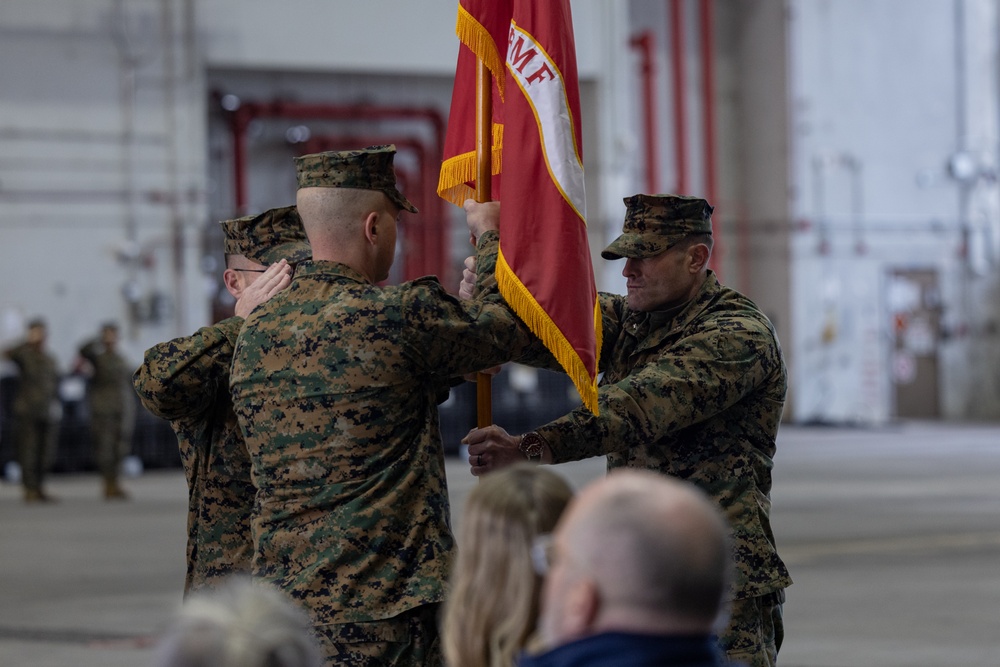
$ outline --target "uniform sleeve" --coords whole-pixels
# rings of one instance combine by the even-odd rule
[[[506,362],[520,355],[534,339],[525,325],[501,300],[494,277],[499,235],[488,231],[481,236],[477,251],[477,284],[473,300],[461,300],[447,293],[436,280],[424,279],[415,281],[405,295],[402,307],[405,326],[402,337],[405,353],[429,374],[449,377],[477,371]]]
[[[95,340],[91,340],[84,344],[79,350],[79,355],[94,365],[96,361],[100,353],[99,343]]]
[[[757,322],[740,321],[736,323],[720,324],[683,339],[663,350],[657,358],[616,383],[599,387],[599,417],[582,407],[537,429],[550,445],[556,462],[580,459],[645,446],[679,430],[710,418],[736,403],[763,383],[781,366],[778,349],[770,329]]]
[[[479,298],[490,298],[498,293],[495,272],[500,238],[496,232],[487,232],[482,235],[477,251],[477,281],[474,294]],[[610,349],[617,337],[620,330],[624,301],[622,297],[608,293],[599,293],[598,298],[602,313],[602,332],[605,350],[601,351],[600,358],[602,365],[610,356]],[[518,353],[509,359],[529,366],[562,372],[563,368],[542,342],[529,333],[524,345],[520,346]]]
[[[3,356],[14,363],[20,368],[23,364],[23,356],[25,345],[24,343],[5,349],[3,352]]]
[[[196,415],[211,407],[218,390],[228,386],[230,367],[237,337],[244,320],[239,317],[232,317],[209,327],[204,327],[191,336],[179,338],[154,346],[145,353],[144,362],[133,374],[133,384],[142,404],[154,415],[170,420]]]
[[[614,342],[618,337],[621,327],[624,299],[617,295],[600,292],[598,298],[602,313],[602,336],[603,344],[599,360],[599,371],[604,371],[607,363],[610,358]],[[540,340],[536,339],[525,348],[520,356],[511,360],[530,366],[560,372],[565,372],[563,368],[551,353]]]

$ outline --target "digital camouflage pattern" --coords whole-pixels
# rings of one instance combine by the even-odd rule
[[[405,198],[396,187],[396,180],[393,164],[396,146],[389,144],[356,150],[340,151],[332,151],[307,155],[295,158],[298,188],[319,187],[330,187],[379,190],[383,192],[400,208],[416,214],[418,209]]]
[[[133,376],[133,383],[143,405],[156,416],[169,420],[176,435],[189,490],[187,562],[185,594],[218,584],[231,573],[249,573],[253,550],[250,521],[256,490],[251,481],[249,456],[235,417],[229,391],[230,368],[236,340],[244,318],[233,317],[197,331],[193,336],[178,338],[149,348],[143,363]],[[260,214],[222,222],[227,254],[245,255],[265,265],[284,257],[291,263],[312,255],[295,207],[283,207]]]
[[[56,360],[42,348],[28,343],[22,343],[4,351],[4,356],[13,362],[18,367],[19,375],[18,388],[12,404],[12,415],[49,420],[52,403],[57,400],[58,376]]]
[[[87,399],[91,417],[90,430],[97,468],[107,482],[117,479],[119,465],[126,452],[127,437],[132,431],[125,425],[126,407],[124,402],[128,397],[130,372],[126,360],[113,349],[107,347],[99,340],[92,340],[83,345],[78,353],[92,365],[93,373],[88,383]]]
[[[347,265],[326,261],[308,261],[300,264],[290,287],[253,311],[240,335],[232,369],[233,403],[250,452],[258,502],[253,522],[254,575],[283,589],[310,613],[316,626],[382,620],[443,599],[453,545],[437,405],[440,388],[451,378],[503,362],[527,343],[528,335],[492,289],[483,300],[461,301],[447,293],[433,277],[393,286],[377,287]],[[491,277],[495,253],[488,259],[480,253],[481,276]],[[495,252],[497,235],[490,231],[480,240],[481,247],[490,239]]]
[[[326,664],[331,667],[441,667],[443,663],[440,635],[437,628],[441,604],[422,605],[385,621],[365,622],[322,625],[314,628],[314,633],[325,654]]]
[[[629,467],[653,470],[697,484],[720,506],[732,530],[734,577],[729,596],[737,600],[756,598],[783,590],[792,583],[787,569],[778,555],[769,519],[771,482],[775,441],[787,388],[787,376],[781,350],[771,323],[748,298],[721,285],[710,270],[697,295],[686,306],[666,312],[631,312],[624,297],[600,293],[603,318],[602,379],[599,388],[599,417],[582,407],[535,430],[548,442],[556,463],[606,454],[608,469]],[[720,646],[737,645],[748,630],[731,623],[720,633]],[[536,365],[552,364],[536,346],[519,360]]]
[[[118,352],[106,346],[99,340],[91,340],[79,348],[79,354],[91,364],[93,371],[89,381],[88,394],[88,402],[91,414],[104,414],[119,415],[124,412],[123,402],[128,386],[129,371],[127,362]]]
[[[219,221],[222,227],[225,235],[224,240],[224,253],[227,255],[242,255],[242,248],[239,240],[240,228],[239,226],[242,222],[251,220],[256,216],[243,216],[245,217]]]
[[[283,259],[291,263],[295,263],[311,258],[312,253],[296,205],[267,210],[263,213],[220,222],[225,233],[225,254],[242,255],[266,267]]]
[[[4,351],[4,356],[14,362],[19,371],[18,387],[12,405],[13,429],[15,445],[22,474],[22,485],[27,492],[40,493],[45,470],[55,445],[55,423],[51,413],[53,404],[57,401],[58,375],[56,360],[41,347],[26,342]]]
[[[601,254],[604,259],[615,260],[623,257],[640,258],[651,257],[661,253],[687,236],[693,234],[712,234],[711,215],[714,209],[703,198],[675,195],[656,195],[638,194],[624,199],[627,209],[623,226],[623,233],[610,244]]]
[[[134,373],[133,384],[142,404],[154,415],[169,420],[178,440],[179,452],[189,488],[187,560],[185,595],[197,590],[218,585],[230,574],[250,572],[252,549],[250,522],[255,492],[250,476],[250,460],[232,408],[229,392],[229,373],[236,339],[243,322],[241,317],[233,317],[197,331],[194,335],[158,344],[147,351],[143,363]]]
[[[720,639],[720,647],[724,652],[729,663],[749,667],[775,667],[777,663],[777,655],[783,641],[784,631],[782,608],[785,598],[783,590],[771,594],[732,601],[729,611],[730,618],[727,631]]]
[[[721,285],[710,270],[696,297],[677,313],[637,312],[628,309],[625,297],[602,293],[603,335],[599,417],[582,407],[538,429],[559,462],[607,454],[608,469],[627,467],[650,469],[695,483],[720,505],[733,530],[735,570],[732,594],[737,599],[767,594],[791,584],[786,567],[777,554],[769,520],[772,460],[787,387],[786,369],[773,326],[750,299]]]

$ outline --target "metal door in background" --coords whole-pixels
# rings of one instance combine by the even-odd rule
[[[892,345],[890,368],[896,418],[933,419],[940,418],[938,350],[941,338],[941,300],[937,269],[891,269],[888,276],[886,301],[891,319]]]

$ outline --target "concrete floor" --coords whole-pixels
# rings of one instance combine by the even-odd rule
[[[774,473],[773,520],[780,550],[795,578],[785,609],[787,638],[779,662],[786,667],[995,667],[1000,664],[1000,435],[1000,426],[956,426],[937,424],[906,424],[878,430],[782,427]],[[0,484],[0,665],[24,667],[116,667],[150,665],[156,634],[179,603],[183,571],[186,489],[180,472],[153,472],[127,482],[133,501],[109,504],[99,498],[96,476],[53,476],[49,489],[62,501],[54,505],[23,505],[19,488]],[[448,467],[455,514],[460,514],[466,494],[475,482],[456,459]],[[603,461],[593,460],[558,467],[577,486],[603,473]]]

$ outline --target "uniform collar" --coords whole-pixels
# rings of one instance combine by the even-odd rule
[[[714,639],[711,635],[650,635],[619,632],[607,632],[579,639],[534,656],[523,654],[518,662],[519,667],[600,667],[608,665],[625,664],[635,667],[658,666],[668,664],[678,664],[708,666],[717,666],[723,664]]]
[[[295,278],[306,277],[310,277],[331,276],[365,284],[372,284],[369,280],[358,271],[345,264],[339,262],[323,260],[305,260],[297,265],[295,271]]]

